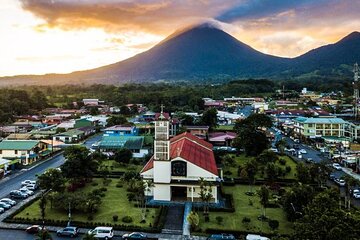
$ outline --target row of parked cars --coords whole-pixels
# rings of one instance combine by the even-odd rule
[[[10,197],[16,199],[24,199],[34,194],[34,191],[38,189],[38,185],[37,185],[36,181],[28,180],[24,180],[26,181],[21,182],[21,188],[17,190],[14,190],[10,192]]]
[[[13,200],[8,198],[2,198],[4,199],[0,199],[0,213],[2,213],[9,209],[17,204],[16,201]]]
[[[88,231],[88,234],[92,235],[95,239],[102,239],[109,240],[113,238],[114,236],[114,231],[112,227],[95,227],[97,228]],[[57,236],[65,236],[73,238],[79,235],[79,228],[72,226],[68,226],[64,228],[57,231]],[[138,232],[132,232],[134,233],[124,234],[121,239],[128,240],[136,239],[143,240],[148,239],[146,234]],[[31,234],[37,233],[41,230],[41,226],[35,225],[30,227],[26,230],[29,233],[33,233]]]

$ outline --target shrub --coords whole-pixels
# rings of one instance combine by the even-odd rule
[[[116,186],[118,188],[122,188],[123,186],[123,184],[121,183],[117,183]]]
[[[118,215],[113,215],[113,221],[116,222],[118,221]]]
[[[223,217],[219,216],[217,216],[216,219],[218,225],[221,225],[223,221]]]
[[[96,182],[94,182],[90,185],[94,186],[98,186],[98,183]]]
[[[93,216],[91,215],[90,214],[87,218],[88,221],[92,221],[93,220]]]
[[[291,167],[290,166],[286,166],[285,171],[286,173],[290,173],[291,171]]]
[[[251,222],[251,219],[247,217],[244,217],[242,220],[243,225],[244,224],[247,224]]]
[[[286,160],[281,158],[279,160],[280,165],[284,165],[282,166],[286,165]]]
[[[107,191],[107,188],[103,187],[99,189],[102,191],[105,192]]]
[[[129,202],[133,201],[134,199],[135,201],[135,193],[128,193],[127,196]]]
[[[268,225],[269,223],[269,227],[273,230],[277,229],[279,226],[279,221],[277,220],[269,220]]]
[[[133,220],[132,217],[128,216],[124,216],[122,219],[122,222],[126,223],[130,223],[134,221]]]

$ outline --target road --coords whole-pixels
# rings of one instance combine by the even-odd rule
[[[47,169],[50,168],[56,168],[60,166],[64,163],[65,159],[63,155],[64,154],[60,154],[56,156],[55,156],[51,159],[41,163],[38,165],[25,171],[24,171],[20,174],[11,175],[8,177],[0,181],[0,198],[4,198],[4,197],[8,196],[9,192],[13,190],[19,189],[21,186],[21,182],[28,179],[31,180],[36,180],[36,175],[41,174]],[[87,147],[91,147],[92,144],[100,140],[101,136],[99,135],[95,135],[87,140],[84,145]]]

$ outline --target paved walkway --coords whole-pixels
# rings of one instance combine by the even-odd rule
[[[348,175],[349,175],[357,180],[360,180],[360,174],[358,174],[354,172],[353,171],[352,169],[344,167],[342,167],[342,171]]]

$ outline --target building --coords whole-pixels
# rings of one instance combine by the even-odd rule
[[[218,172],[211,144],[191,134],[186,132],[169,139],[169,122],[162,114],[155,123],[154,155],[147,163],[141,171],[142,178],[146,181],[150,180],[155,184],[144,192],[150,198],[155,201],[190,201],[192,202],[201,201],[199,196],[200,190],[199,180],[202,178],[207,181],[212,183],[212,193],[213,197],[212,202],[218,203],[218,189],[219,181]]]
[[[137,136],[138,134],[138,130],[136,126],[130,126],[118,125],[114,125],[116,126],[109,127],[105,129],[104,128],[104,132],[103,136]]]
[[[334,137],[345,137],[345,126],[349,123],[340,118],[315,118],[299,117],[294,119],[294,131],[297,135],[310,138],[323,137],[333,136]]]
[[[75,129],[73,129],[66,132],[60,133],[53,136],[53,140],[56,141],[61,141],[67,144],[71,143],[75,143],[78,142],[84,138],[85,134],[83,131]]]
[[[29,164],[39,159],[40,157],[41,152],[45,151],[47,148],[47,144],[40,141],[32,140],[3,140],[0,144],[0,158],[13,159],[20,159],[22,164],[25,165]]]
[[[80,119],[76,119],[74,124],[74,128],[89,127],[93,127],[97,126],[97,120],[88,119],[84,118]]]
[[[186,131],[202,139],[206,139],[208,135],[209,130],[209,126],[185,126],[183,127],[187,130]]]
[[[146,156],[149,152],[149,149],[145,148],[144,145],[144,137],[142,136],[107,136],[103,135],[102,140],[98,143],[97,147],[100,151],[107,152],[113,152],[117,150],[122,148],[126,148],[132,151],[134,159],[135,158],[142,158]]]
[[[97,106],[104,103],[104,101],[100,101],[99,99],[83,99],[83,102],[84,106]]]
[[[209,142],[216,146],[231,146],[232,141],[235,137],[236,139],[236,133],[232,132],[212,132],[214,133],[210,133],[208,139]]]

